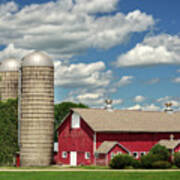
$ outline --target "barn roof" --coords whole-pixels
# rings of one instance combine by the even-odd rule
[[[170,150],[174,149],[180,144],[180,140],[161,140],[157,143],[159,144],[166,147],[168,149],[172,149]]]
[[[119,146],[127,152],[130,152],[128,150],[116,141],[104,141],[99,147],[96,152],[96,153],[105,154],[109,152],[114,146],[118,144]]]
[[[108,111],[103,109],[88,109],[78,108],[74,108],[71,110],[79,114],[84,120],[94,131],[99,132],[153,132],[180,132],[180,112],[175,112],[171,114],[169,114],[165,112],[154,112],[146,111],[124,110],[114,110],[111,112]]]

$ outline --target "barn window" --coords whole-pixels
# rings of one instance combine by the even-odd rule
[[[142,152],[140,153],[141,157],[145,155],[146,153],[147,152]]]
[[[68,152],[64,151],[62,153],[62,158],[67,158],[67,153]]]
[[[89,152],[85,152],[85,159],[90,159],[90,153]]]
[[[73,128],[80,128],[80,117],[77,113],[73,113],[72,115],[71,126]]]
[[[134,158],[138,158],[138,152],[133,152],[133,156]]]

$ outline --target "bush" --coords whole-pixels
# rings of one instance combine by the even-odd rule
[[[158,144],[154,146],[153,146],[151,150],[150,149],[150,153],[157,156],[157,161],[168,161],[170,157],[170,154],[167,148],[164,146]]]
[[[174,163],[179,169],[180,167],[180,152],[178,152],[174,154]]]
[[[133,159],[131,163],[131,166],[136,169],[141,168],[141,164],[140,160]]]
[[[133,157],[130,156],[126,154],[124,154],[120,155],[122,154],[118,155],[114,156],[114,157],[110,162],[109,166],[114,169],[124,169],[125,167],[130,166],[132,165]]]
[[[148,169],[152,168],[152,164],[156,161],[158,161],[159,157],[158,159],[158,156],[150,153],[146,155],[145,154],[142,158],[141,156],[141,160],[139,161],[141,161],[141,165],[143,168],[147,168]]]
[[[156,161],[152,163],[152,168],[159,169],[166,169],[171,168],[171,164],[167,161]]]

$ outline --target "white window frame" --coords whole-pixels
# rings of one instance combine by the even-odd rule
[[[76,128],[80,128],[80,118],[79,114],[74,112],[72,115],[71,120],[71,128],[74,128],[72,129]]]
[[[132,154],[135,159],[137,159],[139,157],[138,152],[134,152]],[[136,153],[136,157],[134,154]]]
[[[67,158],[68,153],[66,151],[62,151],[62,158],[65,158],[63,159]]]
[[[91,152],[85,152],[85,159],[90,159],[90,155],[91,157],[90,153]]]
[[[140,152],[140,155],[141,157],[147,154],[145,153],[147,152]],[[144,155],[142,155],[142,154],[143,154]]]

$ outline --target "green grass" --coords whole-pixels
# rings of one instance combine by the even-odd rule
[[[176,180],[180,179],[180,172],[174,171],[176,172],[169,172],[165,171],[157,172],[119,172],[116,171],[112,172],[0,172],[0,180]]]

